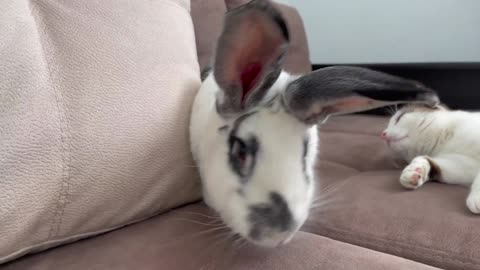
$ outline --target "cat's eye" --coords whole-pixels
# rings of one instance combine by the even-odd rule
[[[403,116],[404,116],[406,112],[404,111],[402,111],[396,119],[395,122],[395,124],[399,124],[398,123]]]

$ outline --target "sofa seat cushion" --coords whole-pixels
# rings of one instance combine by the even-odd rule
[[[318,163],[318,184],[319,207],[315,208],[304,230],[353,244],[447,269],[480,269],[480,217],[470,214],[465,205],[468,188],[431,182],[414,191],[406,190],[399,184],[400,169],[396,167],[391,153],[386,145],[380,140],[379,135],[386,125],[387,118],[355,115],[333,118],[326,124],[320,128],[320,159]]]
[[[372,270],[387,269],[392,270],[399,269],[419,270],[438,269],[394,256],[370,250],[302,231],[288,245],[274,249],[264,249],[251,246],[242,242],[236,238],[220,223],[215,215],[203,203],[197,203],[171,211],[148,220],[106,234],[41,253],[28,256],[7,265],[1,270],[61,270],[65,269],[74,270],[143,269],[195,270],[202,269],[249,269],[253,270],[286,269],[290,270],[319,269],[368,269]]]

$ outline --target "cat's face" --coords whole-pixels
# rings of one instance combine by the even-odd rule
[[[413,105],[411,106],[406,106],[396,112],[389,120],[387,128],[381,133],[381,137],[394,152],[408,159],[411,153],[419,149],[424,149],[425,146],[432,146],[431,144],[434,140],[435,136],[438,132],[438,116],[437,112],[442,111],[448,111],[447,107],[443,105],[438,105],[433,108]]]
[[[422,125],[422,121],[425,121],[425,118],[420,115],[420,113],[411,111],[407,109],[403,109],[396,112],[390,119],[387,128],[382,132],[381,137],[387,144],[390,148],[396,152],[401,152],[408,149],[415,141],[415,137],[417,133],[415,128]]]

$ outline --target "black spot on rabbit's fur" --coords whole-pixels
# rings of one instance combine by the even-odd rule
[[[256,164],[256,155],[258,151],[259,147],[259,143],[257,138],[253,135],[246,139],[238,137],[238,131],[243,121],[244,121],[249,117],[255,114],[257,112],[251,112],[241,116],[233,122],[233,126],[228,139],[228,143],[229,149],[228,158],[231,169],[239,176],[242,183],[246,183],[251,175],[252,175]],[[239,146],[244,153],[247,160],[243,160],[238,157],[235,152]]]
[[[219,126],[218,131],[222,132],[228,129],[228,125],[225,125],[220,127]]]
[[[246,183],[253,173],[256,163],[256,156],[258,149],[258,141],[256,137],[252,136],[246,140],[241,139],[236,137],[230,136],[229,141],[229,162],[231,167],[235,173],[239,176],[242,183]],[[234,152],[235,147],[241,147],[244,154],[246,158],[242,159],[236,156]]]
[[[239,128],[243,121],[244,121],[251,116],[257,113],[257,111],[253,111],[242,115],[235,120],[233,126],[231,134],[236,135],[237,132]]]
[[[201,81],[203,82],[209,75],[211,73],[212,69],[211,67],[206,67],[201,73]]]
[[[308,148],[309,143],[309,139],[308,135],[306,135],[303,140],[303,149],[302,162],[302,166],[305,179],[306,182],[310,184],[311,180],[308,175],[306,169],[307,169],[306,164],[306,160],[309,149]]]
[[[252,239],[260,239],[264,231],[276,230],[277,231],[283,232],[291,229],[294,224],[292,215],[284,198],[279,194],[275,192],[271,192],[269,198],[270,202],[256,205],[250,207],[249,219],[252,225],[249,235]]]

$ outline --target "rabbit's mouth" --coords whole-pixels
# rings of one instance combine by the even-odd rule
[[[298,229],[298,222],[284,198],[279,194],[275,192],[271,192],[269,196],[269,201],[265,203],[254,205],[249,207],[248,221],[250,225],[250,229],[248,235],[248,239],[257,244],[264,246],[278,246],[289,241],[293,236],[293,235]]]
[[[267,247],[278,247],[289,243],[294,236],[296,232],[275,232],[277,233],[272,233],[267,236],[269,237],[265,237],[260,240],[251,238],[252,237],[246,237],[247,240],[252,243],[258,246]]]
[[[263,202],[250,204],[243,201],[236,201],[234,195],[232,204],[222,204],[225,206],[229,205],[234,207],[228,209],[222,208],[220,214],[223,221],[231,230],[235,234],[252,244],[263,247],[274,248],[289,243],[304,222],[308,216],[308,206],[306,201],[305,207],[294,207],[288,204],[284,196],[276,192],[271,192]],[[238,200],[244,199],[239,197]],[[305,210],[299,211],[300,208]]]

